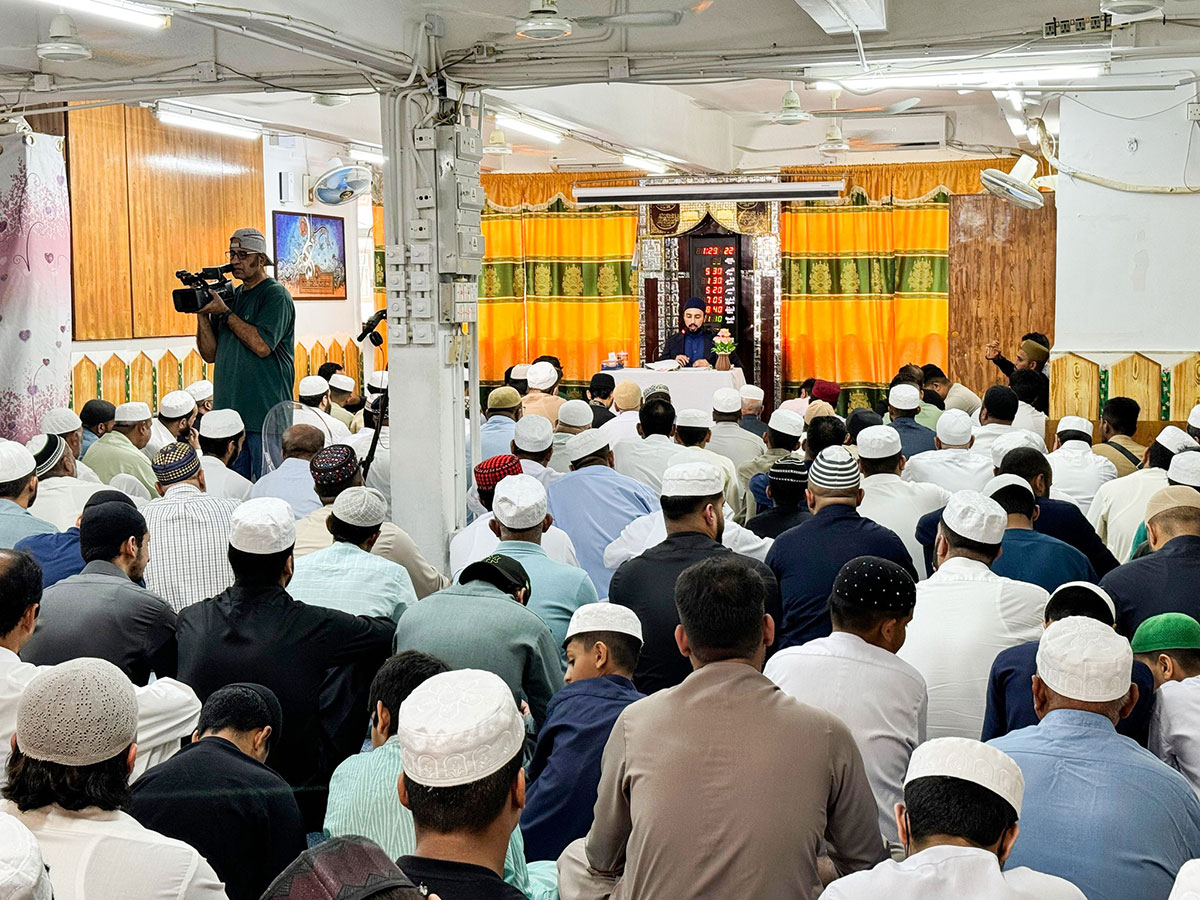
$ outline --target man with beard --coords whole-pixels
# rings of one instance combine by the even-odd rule
[[[713,349],[714,337],[703,330],[705,319],[705,304],[701,299],[694,297],[684,303],[681,313],[682,317],[682,327],[679,333],[670,336],[665,343],[661,357],[664,360],[674,359],[683,367],[707,368],[716,365],[716,354]],[[741,367],[736,353],[731,353],[729,364],[733,367]]]

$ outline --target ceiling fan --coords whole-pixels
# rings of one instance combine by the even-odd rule
[[[845,109],[837,109],[837,99],[840,95],[840,89],[832,94],[832,108],[820,110],[807,110],[803,107],[800,95],[795,89],[794,82],[789,82],[789,89],[783,94],[780,110],[769,113],[748,113],[759,120],[757,124],[795,125],[808,121],[812,118],[876,118],[884,116],[897,115],[913,109],[921,102],[919,97],[908,98],[891,104]],[[721,106],[693,99],[693,103],[702,108],[723,111]]]
[[[472,10],[446,9],[447,12],[503,21],[511,25],[511,32],[496,34],[496,38],[513,37],[544,41],[568,37],[578,28],[672,27],[680,24],[688,13],[698,14],[711,7],[713,0],[700,0],[686,10],[654,10],[603,15],[566,15],[559,9],[558,0],[529,0],[528,14],[523,17],[503,15]]]

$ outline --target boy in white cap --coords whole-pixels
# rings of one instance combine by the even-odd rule
[[[570,842],[585,836],[591,825],[601,767],[601,755],[618,715],[631,703],[644,697],[632,681],[642,643],[642,627],[635,612],[613,603],[593,603],[579,607],[572,616],[563,642],[568,662],[565,685],[551,701],[528,771],[527,803],[520,819],[528,860],[556,860]]]
[[[1080,890],[1062,879],[1021,867],[1004,868],[1018,837],[1025,781],[1016,762],[1004,753],[975,740],[940,737],[915,749],[904,780],[903,801],[894,805],[894,828],[898,828],[908,855],[903,861],[888,860],[869,870],[835,881],[821,896],[827,900],[960,900],[967,897],[976,900],[1086,900]]]
[[[1126,900],[1130,898],[1166,898],[1176,874],[1187,860],[1200,856],[1200,803],[1183,776],[1116,731],[1114,725],[1132,711],[1139,690],[1131,685],[1132,653],[1129,641],[1095,618],[1067,617],[1047,626],[1039,644],[1033,687],[1035,709],[1041,722],[989,742],[1020,764],[1029,794],[1040,801],[1025,808],[1020,839],[1008,863],[1067,878],[1091,900]]]
[[[243,421],[235,409],[223,409],[211,412],[202,418],[198,429],[200,450],[204,453],[200,460],[205,479],[207,493],[215,497],[241,501],[249,498],[253,487],[252,483],[230,467],[241,453],[245,440],[245,429]]]
[[[760,435],[740,426],[742,398],[735,388],[723,388],[713,393],[712,403],[713,419],[712,434],[707,448],[726,457],[734,463],[735,468],[755,458],[764,452],[765,448]]]
[[[197,404],[188,391],[179,390],[170,392],[160,399],[158,414],[151,422],[151,438],[141,450],[151,460],[167,445],[177,441],[193,443],[192,430],[197,415]]]
[[[329,382],[318,375],[311,375],[301,379],[298,389],[299,401],[306,409],[296,411],[294,421],[310,424],[322,429],[326,434],[326,445],[349,442],[351,433],[348,427],[328,412],[331,404]]]
[[[901,435],[904,457],[911,457],[920,453],[936,449],[935,434],[931,429],[917,422],[916,417],[921,410],[921,390],[917,385],[909,382],[900,382],[890,388],[888,396],[888,427],[894,428]]]
[[[526,377],[528,390],[522,399],[523,415],[538,415],[547,419],[553,424],[557,423],[558,410],[566,400],[555,393],[563,373],[554,364],[546,360],[539,360],[530,365]]]
[[[511,453],[521,461],[522,472],[536,478],[546,487],[562,475],[548,466],[553,450],[554,426],[549,419],[539,414],[530,414],[526,413],[516,422],[511,445]]]
[[[502,880],[505,855],[526,799],[526,781],[522,767],[524,726],[513,698],[503,681],[490,672],[468,669],[436,674],[417,687],[400,706],[396,730],[404,758],[404,770],[399,782],[399,801],[412,812],[416,835],[415,851],[396,862],[423,895],[504,900],[526,900],[523,892]]]
[[[41,429],[43,434],[60,436],[67,444],[75,463],[75,476],[81,480],[99,485],[101,481],[89,467],[82,463],[81,458],[85,449],[84,440],[84,431],[82,419],[71,409],[63,407],[52,410],[44,415],[41,422]]]
[[[242,416],[248,432],[246,450],[237,468],[245,476],[255,481],[262,470],[262,426],[267,413],[277,403],[291,401],[294,381],[295,307],[287,288],[266,274],[266,266],[274,265],[268,256],[266,237],[256,228],[241,228],[229,238],[229,259],[233,277],[241,281],[228,305],[216,295],[197,314],[196,338],[198,351],[203,360],[213,366],[215,389],[212,408],[235,408]]]
[[[859,514],[891,530],[902,539],[921,580],[928,577],[921,547],[915,536],[916,524],[923,514],[945,507],[952,493],[936,484],[901,479],[906,467],[901,431],[887,425],[864,428],[858,435],[859,463],[863,476],[861,486],[864,496],[858,508]]]
[[[981,734],[990,666],[998,651],[1040,637],[1048,593],[1041,587],[1000,577],[990,570],[991,563],[999,556],[1009,518],[1001,505],[979,493],[963,490],[953,495],[943,513],[935,548],[936,572],[918,586],[916,610],[899,657],[923,674],[930,696],[928,731],[930,737],[963,737],[977,740]]]
[[[769,473],[771,467],[775,462],[796,452],[805,429],[803,416],[789,410],[777,410],[772,416],[762,438],[765,450],[762,454],[740,465],[737,470],[739,488],[744,498],[744,513],[740,520],[741,525],[757,514],[757,507],[754,495],[750,492],[750,481],[756,475]]]
[[[741,403],[739,426],[744,429],[761,438],[766,434],[768,425],[761,416],[764,407],[765,393],[763,389],[755,385],[744,385],[738,391]]]
[[[211,381],[202,379],[187,385],[184,389],[192,396],[196,403],[198,415],[202,417],[213,409],[212,399],[214,394],[214,387]]]
[[[25,538],[36,535],[57,533],[59,529],[54,525],[31,514],[29,509],[36,501],[38,494],[37,464],[34,455],[26,447],[15,441],[0,441],[0,548],[11,548]]]
[[[594,427],[595,414],[592,410],[605,408],[594,406],[583,400],[569,400],[561,406],[558,412],[558,423],[554,429],[551,456],[548,467],[556,472],[564,474],[570,470],[570,463],[565,451],[566,442],[576,434]]]
[[[908,459],[900,477],[909,482],[924,482],[934,484],[952,493],[959,490],[980,490],[993,475],[994,468],[991,459],[986,455],[972,450],[974,444],[973,425],[969,415],[958,409],[947,409],[938,419],[935,434],[935,451],[924,451]]]
[[[332,416],[349,428],[353,421],[353,414],[344,408],[353,395],[356,386],[355,379],[339,371],[329,375],[330,397],[331,404],[328,411]]]
[[[105,484],[111,482],[114,476],[122,473],[132,475],[154,496],[156,479],[149,460],[142,451],[150,441],[152,433],[150,409],[146,403],[134,401],[118,405],[114,414],[114,428],[99,438],[87,452],[87,463]]]
[[[1103,484],[1118,477],[1116,466],[1109,460],[1092,451],[1093,425],[1089,420],[1076,416],[1063,416],[1057,425],[1055,447],[1048,457],[1054,473],[1054,484],[1076,502],[1086,515],[1097,492]]]

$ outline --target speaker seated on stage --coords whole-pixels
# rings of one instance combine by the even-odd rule
[[[682,324],[680,331],[666,340],[661,357],[664,360],[674,359],[683,367],[709,368],[716,365],[717,355],[713,348],[714,336],[703,328],[706,316],[704,303],[701,299],[693,297],[684,303],[681,311]],[[730,366],[741,367],[736,352],[730,354]]]

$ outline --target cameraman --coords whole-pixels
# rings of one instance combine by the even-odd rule
[[[265,236],[255,228],[241,228],[232,235],[228,255],[233,278],[242,282],[228,305],[212,290],[212,301],[197,312],[197,350],[206,363],[215,364],[213,408],[232,408],[241,415],[247,433],[243,451],[231,468],[254,481],[262,474],[262,427],[266,414],[275,404],[292,400],[294,377],[294,340],[295,312],[293,299],[281,284],[267,275],[265,267],[275,265],[268,257]]]

